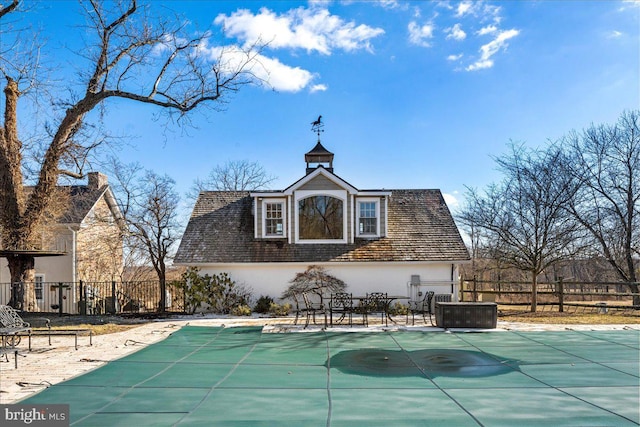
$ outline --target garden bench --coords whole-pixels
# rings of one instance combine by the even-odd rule
[[[48,341],[49,345],[52,345],[51,340],[51,336],[73,336],[75,339],[75,350],[78,350],[78,337],[81,335],[85,335],[89,337],[89,345],[92,345],[92,341],[93,333],[91,329],[52,329],[50,324],[48,324],[46,329],[32,329],[31,334],[33,336],[48,336]]]
[[[1,341],[0,350],[0,356],[3,355],[8,362],[8,353],[13,353],[15,358],[15,366],[17,369],[17,359],[18,353],[17,346],[21,340],[21,336],[29,336],[29,350],[31,350],[31,333],[32,329],[29,323],[25,322],[20,316],[12,307],[5,305],[0,305],[0,337]]]
[[[32,336],[47,336],[49,346],[52,346],[52,336],[73,336],[75,339],[75,349],[78,350],[78,337],[82,335],[89,337],[89,345],[92,345],[93,331],[89,328],[52,328],[51,320],[43,317],[27,319],[31,321],[31,330],[29,333]],[[18,333],[18,336],[26,336],[28,333],[23,331]]]

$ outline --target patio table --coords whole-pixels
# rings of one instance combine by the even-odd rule
[[[397,323],[390,315],[389,309],[394,301],[399,300],[410,300],[410,297],[403,295],[386,295],[384,299],[384,304],[383,308],[384,314],[384,318],[388,321],[390,321],[395,324]],[[354,301],[361,301],[359,302],[366,301],[370,296],[369,294],[364,296],[354,296],[352,297]],[[354,309],[358,307],[354,305]]]

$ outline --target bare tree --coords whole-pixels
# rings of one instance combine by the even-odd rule
[[[84,131],[91,128],[90,118],[100,118],[101,108],[107,108],[110,100],[121,99],[157,107],[169,118],[188,123],[188,113],[200,107],[221,108],[229,95],[257,78],[252,72],[258,52],[254,47],[241,52],[235,47],[233,53],[223,48],[207,49],[209,32],[200,32],[194,37],[187,30],[188,21],[152,17],[149,7],[140,7],[137,0],[122,0],[118,2],[80,1],[88,27],[78,29],[79,37],[89,37],[86,48],[80,53],[78,63],[86,66],[78,75],[78,81],[65,81],[64,90],[49,92],[54,107],[64,107],[59,116],[43,124],[30,115],[22,119],[19,114],[18,102],[23,100],[41,104],[43,92],[32,90],[40,84],[51,83],[38,74],[40,51],[37,47],[28,52],[19,41],[40,40],[26,29],[19,31],[5,24],[8,16],[20,16],[20,1],[0,1],[0,40],[4,41],[0,53],[0,73],[4,78],[4,112],[0,130],[0,225],[3,249],[12,250],[34,249],[38,225],[46,219],[60,176],[82,178],[90,154],[102,140],[100,131],[98,140],[87,140]],[[32,283],[34,274],[34,256],[23,254],[7,258],[12,282]],[[17,129],[27,128],[27,123],[40,125],[39,138],[31,144],[23,144]],[[34,171],[33,188],[28,194],[25,190],[25,171]],[[36,295],[32,285],[26,292]]]
[[[175,189],[175,181],[167,175],[159,175],[152,171],[143,169],[137,164],[125,166],[114,160],[116,166],[114,170],[117,182],[115,189],[118,198],[119,204],[129,231],[127,252],[142,254],[146,260],[151,263],[159,281],[160,292],[159,307],[160,311],[164,311],[166,306],[166,294],[167,264],[172,260],[173,250],[181,235],[181,226],[178,221],[180,199]]]
[[[328,273],[324,266],[310,265],[303,273],[296,273],[296,276],[289,282],[290,284],[280,297],[284,299],[291,298],[295,299],[301,294],[307,292],[312,292],[320,296],[325,295],[329,293],[344,292],[347,286],[345,282]]]
[[[640,306],[640,290],[638,284],[637,264],[640,257],[640,111],[625,111],[614,125],[593,125],[582,132],[572,132],[563,139],[569,154],[568,161],[564,163],[566,171],[581,182],[580,189],[571,200],[570,207],[571,211],[592,237],[594,250],[598,255],[603,256],[615,271],[619,279],[628,283],[634,296],[633,301],[634,306]]]
[[[262,189],[266,189],[268,185],[275,181],[277,178],[268,174],[259,163],[246,160],[229,161],[223,165],[216,165],[210,172],[205,180],[196,179],[188,195],[189,198],[195,200],[201,191],[252,191]]]
[[[500,184],[491,184],[483,195],[472,189],[468,190],[467,203],[458,216],[460,223],[474,230],[490,257],[518,269],[529,272],[532,283],[531,311],[537,311],[537,285],[538,275],[551,265],[561,260],[572,258],[581,250],[579,229],[566,210],[566,205],[576,190],[577,182],[556,167],[563,155],[559,148],[553,146],[542,152],[534,152],[513,144],[511,153],[497,159],[498,166],[506,176]]]

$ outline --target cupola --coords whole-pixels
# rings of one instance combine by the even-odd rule
[[[317,120],[312,123],[312,131],[316,132],[318,138],[316,146],[310,151],[305,154],[306,168],[306,175],[312,172],[320,166],[321,166],[333,174],[333,162],[334,154],[326,149],[321,143],[320,138],[320,134],[325,131],[323,129],[324,125],[322,122],[322,116],[319,116]]]

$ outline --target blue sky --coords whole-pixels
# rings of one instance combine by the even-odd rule
[[[305,174],[304,154],[317,142],[309,124],[321,114],[325,125],[321,143],[335,154],[334,172],[360,189],[440,188],[453,205],[462,201],[466,186],[481,188],[499,179],[492,156],[504,154],[510,141],[524,142],[532,148],[593,123],[613,123],[625,109],[640,109],[640,2],[636,1],[352,1],[156,1],[152,2],[153,13],[177,12],[198,28],[212,27],[210,46],[243,45],[259,39],[270,42],[262,53],[262,63],[269,72],[269,85],[243,87],[221,112],[203,111],[192,116],[194,128],[165,127],[153,120],[153,109],[128,102],[107,103],[106,124],[111,133],[125,136],[129,144],[117,150],[124,163],[136,161],[176,180],[178,190],[184,195],[197,178],[205,178],[212,167],[234,159],[259,162],[267,172],[278,177],[272,189],[283,189]],[[48,49],[58,49],[63,58],[80,39],[74,35],[77,13],[76,2],[36,3],[29,18],[41,26]]]

